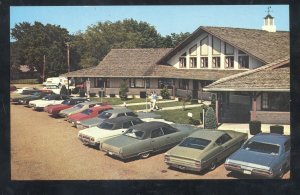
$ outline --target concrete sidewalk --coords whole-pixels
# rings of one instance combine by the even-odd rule
[[[254,135],[250,135],[249,128],[249,123],[244,123],[240,124],[234,123],[223,123],[217,128],[220,130],[234,130],[240,132],[247,133],[249,138],[253,136]],[[270,126],[276,125],[274,124],[261,124],[261,128],[262,132],[266,133],[270,133]],[[290,125],[281,125],[284,126],[284,135],[290,135]]]
[[[159,110],[175,110],[182,109],[182,106],[173,106],[171,107],[164,107]],[[194,104],[190,105],[185,105],[185,108],[189,108],[200,107],[204,104]],[[148,111],[149,113],[150,109],[147,110],[145,109],[141,110],[136,110],[136,112],[146,112]]]
[[[145,105],[146,104],[146,100],[145,102],[133,103],[127,103],[129,104],[126,103],[126,106],[130,106],[141,105]],[[163,101],[158,101],[158,104],[162,104],[160,103],[164,104],[162,103],[176,102],[176,100],[165,100]],[[117,106],[124,106],[124,104],[120,104],[118,105],[114,105]],[[150,99],[148,102],[147,100],[147,104],[150,105]],[[127,101],[123,101],[125,102]]]

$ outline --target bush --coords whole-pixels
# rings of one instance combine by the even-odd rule
[[[189,124],[196,125],[200,125],[200,121],[192,118],[189,118]]]
[[[165,86],[160,92],[160,96],[161,95],[163,99],[169,99],[170,97],[170,95],[168,90]]]
[[[122,100],[126,100],[127,98],[127,92],[129,91],[128,88],[127,83],[126,85],[125,81],[122,81],[120,85],[120,88],[119,95],[121,99]]]
[[[79,92],[79,96],[81,97],[85,97],[85,91],[82,89],[80,89]]]
[[[90,93],[90,97],[96,97],[96,93]]]
[[[249,127],[250,133],[251,135],[255,135],[259,133],[261,133],[261,121],[259,121],[253,120],[255,121],[250,121],[249,123]]]
[[[22,79],[18,80],[13,80],[9,83],[14,84],[39,84],[38,79]]]
[[[68,95],[68,91],[65,85],[64,84],[61,88],[60,93],[60,95]]]
[[[205,114],[205,119],[204,128],[209,129],[216,129],[218,125],[217,123],[215,111],[214,112],[213,108],[209,107],[208,108]]]
[[[272,133],[283,134],[284,130],[284,127],[283,126],[275,125],[274,126],[270,126],[270,133]]]

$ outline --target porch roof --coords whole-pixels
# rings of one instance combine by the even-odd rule
[[[290,63],[289,58],[284,58],[273,63],[263,66],[259,68],[234,75],[221,79],[205,87],[203,91],[277,91],[281,92],[283,91],[287,92],[290,91]]]

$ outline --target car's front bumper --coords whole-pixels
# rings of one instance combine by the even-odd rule
[[[91,139],[87,137],[83,136],[79,136],[78,138],[83,144],[88,145],[95,146],[99,146],[99,143],[97,143],[93,141],[91,141]]]

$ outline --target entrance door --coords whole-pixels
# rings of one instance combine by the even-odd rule
[[[198,99],[198,93],[199,85],[199,81],[197,80],[193,80],[193,84],[192,95],[192,99]]]

